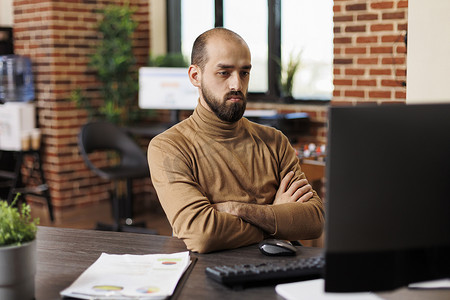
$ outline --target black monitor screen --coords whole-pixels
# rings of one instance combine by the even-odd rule
[[[327,205],[325,290],[331,292],[376,291],[389,290],[415,282],[450,277],[450,104],[421,104],[417,105],[394,105],[351,107],[331,107],[329,111],[329,123],[326,180]]]

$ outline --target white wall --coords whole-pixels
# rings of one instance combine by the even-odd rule
[[[450,0],[409,0],[408,5],[408,24],[407,57],[407,103],[434,102],[450,102]]]
[[[13,0],[0,0],[0,26],[8,27],[12,27],[13,25]]]
[[[164,54],[167,52],[167,40],[166,35],[167,30],[166,19],[166,0],[150,0],[149,10],[150,9],[149,19],[150,17],[150,44],[151,48],[150,50],[153,56],[156,56]]]

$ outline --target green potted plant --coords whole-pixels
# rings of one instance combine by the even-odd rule
[[[15,206],[18,196],[14,200],[10,205],[5,201],[0,201],[0,299],[16,300],[30,300],[34,299],[34,279],[36,271],[36,235],[39,219],[32,219],[30,215],[31,210],[28,204],[22,203],[20,207]]]
[[[73,91],[70,98],[80,107],[85,108],[88,112],[90,118],[95,117],[106,120],[119,125],[126,125],[140,116],[137,106],[137,97],[138,85],[136,63],[136,59],[133,53],[132,40],[132,36],[138,24],[132,17],[134,10],[127,5],[121,6],[115,5],[111,5],[102,11],[103,17],[98,26],[98,30],[102,38],[90,60],[89,65],[93,70],[97,78],[101,83],[100,89],[104,103],[100,108],[93,107],[90,102],[90,99],[84,96],[80,88]]]
[[[300,52],[296,55],[295,56],[292,52],[290,55],[289,61],[285,67],[281,67],[282,71],[281,78],[281,83],[282,95],[285,100],[291,100],[293,99],[292,92],[294,81],[295,76],[297,72],[299,69],[301,62],[301,52]]]

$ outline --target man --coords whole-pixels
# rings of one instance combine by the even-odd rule
[[[152,180],[163,208],[173,229],[173,234],[185,242],[188,249],[202,253],[239,247],[259,242],[265,238],[270,237],[292,240],[318,238],[322,232],[324,220],[323,203],[308,183],[293,149],[288,140],[281,132],[273,128],[253,123],[242,117],[246,107],[251,60],[249,48],[243,39],[235,33],[223,28],[215,28],[200,35],[194,43],[189,71],[190,82],[199,90],[199,103],[193,115],[153,139],[149,144],[148,157]]]

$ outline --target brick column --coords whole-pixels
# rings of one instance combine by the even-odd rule
[[[405,102],[406,94],[406,47],[404,41],[407,28],[407,14],[408,0],[386,0],[382,1],[358,0],[334,0],[334,83],[333,104],[350,104],[374,102],[381,103]]]
[[[143,65],[147,62],[149,47],[149,21],[148,16],[149,0],[114,0],[108,1],[92,0],[14,0],[14,45],[16,54],[28,56],[32,59],[36,93],[36,103],[38,114],[38,124],[43,132],[43,155],[45,176],[49,185],[57,219],[64,208],[108,199],[108,182],[103,181],[87,169],[79,153],[77,138],[80,128],[87,120],[86,112],[76,108],[69,99],[71,91],[79,87],[97,104],[102,102],[95,76],[87,66],[90,56],[94,51],[100,37],[96,29],[101,16],[100,10],[111,4],[121,5],[127,3],[136,9],[134,17],[139,23],[134,40],[134,50],[139,65]]]

